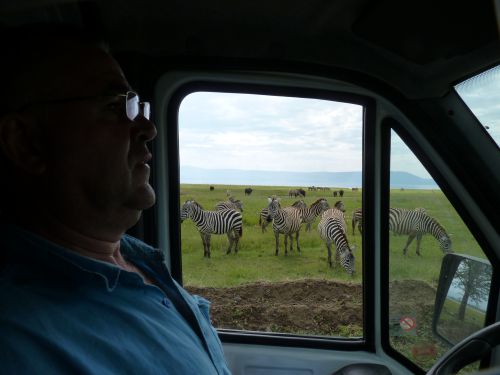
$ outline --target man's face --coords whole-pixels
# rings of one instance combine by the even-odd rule
[[[150,170],[147,164],[151,157],[147,145],[157,134],[153,123],[141,116],[132,121],[126,117],[124,98],[112,95],[126,93],[130,88],[118,64],[105,52],[97,48],[88,47],[84,49],[70,51],[42,67],[50,78],[44,87],[44,99],[49,100],[80,97],[95,97],[95,99],[67,101],[47,105],[40,117],[40,124],[43,130],[42,138],[47,162],[44,178],[53,208],[64,215],[69,210],[89,215],[91,221],[95,216],[104,221],[124,220],[127,227],[136,223],[142,210],[152,206],[155,201],[155,194],[148,181]]]

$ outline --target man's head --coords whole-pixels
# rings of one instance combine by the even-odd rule
[[[132,93],[125,96],[131,89],[118,64],[101,44],[79,31],[58,27],[44,27],[16,33],[4,47],[0,77],[4,84],[0,102],[0,152],[2,173],[7,173],[8,179],[3,178],[2,209],[15,216],[17,210],[23,215],[29,214],[30,208],[41,211],[65,223],[73,229],[107,240],[117,237],[137,221],[142,210],[153,205],[155,200],[154,192],[148,182],[150,169],[146,163],[152,157],[146,144],[156,136],[154,124],[142,115],[142,107],[135,102]],[[132,120],[127,116],[127,106],[141,112]],[[4,201],[6,194],[10,203]]]

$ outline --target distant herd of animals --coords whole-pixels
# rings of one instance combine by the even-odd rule
[[[325,243],[328,253],[328,265],[333,268],[332,255],[332,243],[335,247],[335,263],[340,264],[349,275],[353,275],[355,268],[355,257],[353,253],[355,247],[350,245],[347,236],[347,227],[345,217],[345,207],[343,201],[337,201],[331,209],[325,198],[319,198],[308,207],[303,200],[299,200],[287,207],[281,207],[279,198],[273,196],[268,198],[268,204],[260,211],[259,224],[263,233],[271,222],[275,238],[275,256],[279,254],[279,234],[284,235],[284,251],[286,256],[293,248],[293,235],[295,235],[296,251],[301,252],[299,240],[301,226],[305,224],[305,231],[311,231],[311,225],[317,217],[321,217],[317,229],[321,238]],[[242,216],[243,208],[243,203],[230,195],[227,201],[220,202],[215,205],[215,210],[204,210],[200,204],[193,200],[188,200],[182,205],[180,216],[181,222],[189,218],[194,222],[202,240],[205,257],[210,257],[210,240],[212,234],[226,234],[230,243],[225,254],[237,253],[239,241],[243,234]],[[423,235],[430,234],[438,241],[441,249],[445,254],[452,251],[450,237],[436,219],[429,216],[424,208],[407,209],[401,208],[389,208],[389,230],[395,234],[408,235],[408,239],[402,253],[406,256],[409,246],[415,238],[417,239],[416,254],[420,256],[420,243]],[[356,226],[361,234],[363,230],[362,208],[356,208],[352,213],[352,234],[354,237]],[[245,190],[245,194],[250,195],[253,189]]]
[[[299,188],[300,189],[293,189],[289,190],[289,194],[288,192],[289,197],[305,197],[307,192],[303,189]],[[326,187],[319,187],[311,186],[307,188],[310,191],[330,191],[331,189],[332,188]],[[344,193],[344,189],[343,191],[342,189],[337,191],[337,190],[333,191],[333,197],[343,197]],[[244,193],[246,197],[247,196],[251,195],[253,189],[249,187],[244,189]],[[209,188],[210,191],[214,191],[215,189],[214,185],[210,185]],[[359,191],[359,188],[353,186],[352,191]],[[228,196],[230,195],[229,193]]]

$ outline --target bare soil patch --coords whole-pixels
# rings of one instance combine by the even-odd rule
[[[353,335],[361,334],[362,320],[362,289],[360,284],[349,283],[321,280],[300,280],[291,282],[269,283],[261,282],[228,288],[211,288],[185,287],[192,293],[203,296],[212,302],[211,313],[213,324],[219,328],[275,332],[302,333],[322,335],[338,334],[341,330],[345,336],[350,330]]]
[[[212,302],[211,315],[214,326],[225,329],[236,329],[256,331],[300,333],[319,335],[362,336],[362,285],[354,283],[310,279],[294,281],[273,283],[261,282],[226,288],[206,288],[187,286],[186,289],[192,293],[203,296]],[[418,315],[428,315],[434,305],[435,290],[426,283],[421,281],[406,280],[391,283],[391,310],[395,309],[401,311],[418,309]],[[407,297],[411,292],[411,298]]]

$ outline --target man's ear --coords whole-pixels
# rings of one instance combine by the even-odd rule
[[[0,149],[5,154],[6,158],[12,162],[14,166],[31,175],[41,175],[46,169],[41,132],[38,122],[35,118],[27,114],[21,114],[13,113],[0,118]]]

